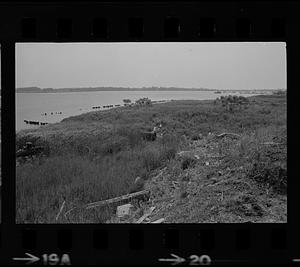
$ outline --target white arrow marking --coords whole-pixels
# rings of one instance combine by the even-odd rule
[[[25,264],[31,264],[35,262],[40,260],[39,258],[35,256],[28,253],[24,253],[30,258],[13,258],[13,260],[18,260],[18,261],[22,260],[20,261],[26,261],[24,260],[29,261]]]
[[[181,263],[185,261],[185,259],[178,256],[174,254],[172,254],[170,255],[174,257],[175,258],[167,259],[159,259],[159,261],[169,262],[173,262],[172,265],[175,265]]]

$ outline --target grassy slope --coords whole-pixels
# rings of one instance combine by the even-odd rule
[[[63,201],[66,200],[66,211],[76,205],[97,201],[125,194],[132,191],[135,178],[139,176],[147,181],[145,186],[152,190],[152,202],[159,210],[152,215],[156,218],[165,217],[167,222],[229,222],[249,220],[255,221],[286,221],[286,195],[280,191],[285,189],[284,175],[270,172],[274,166],[280,170],[286,169],[286,149],[279,148],[279,159],[273,161],[270,157],[277,148],[263,146],[259,143],[286,138],[286,98],[282,96],[260,96],[251,98],[250,108],[230,113],[218,105],[213,105],[212,101],[177,101],[145,107],[119,108],[112,110],[92,112],[68,118],[59,123],[34,130],[21,131],[16,138],[18,148],[29,140],[46,145],[49,153],[48,157],[31,161],[17,167],[17,223],[56,223],[55,218]],[[111,216],[112,209],[98,209],[86,211],[81,210],[72,212],[66,217],[61,217],[57,222],[106,222]],[[140,141],[139,130],[151,128],[157,123],[162,123],[163,127],[162,131],[163,137],[153,142]],[[241,139],[233,140],[229,138],[217,139],[207,133],[221,133],[225,131],[242,134]],[[200,159],[195,162],[188,157],[184,158],[176,156],[177,151],[188,150],[193,154],[199,155]],[[182,169],[183,160],[190,163],[186,169]],[[164,168],[163,175],[155,177],[159,169]],[[231,178],[230,182],[218,185],[219,181]],[[204,137],[200,140],[194,140],[200,132]],[[152,203],[146,203],[146,207]]]

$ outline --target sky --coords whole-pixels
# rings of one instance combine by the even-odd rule
[[[233,42],[229,43],[211,42],[167,42],[132,42],[128,43],[16,43],[16,87],[27,87],[36,86],[42,88],[91,87],[105,86],[118,87],[149,87],[153,86],[166,87],[200,88],[223,89],[277,89],[286,88],[286,43],[280,42],[265,43],[251,42]]]

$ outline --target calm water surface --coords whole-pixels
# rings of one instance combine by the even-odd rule
[[[24,120],[28,120],[52,123],[58,122],[67,117],[93,111],[92,106],[101,106],[101,109],[96,110],[103,110],[103,105],[110,105],[123,104],[123,99],[128,98],[134,101],[145,96],[153,100],[203,100],[214,99],[220,96],[228,94],[229,93],[216,94],[212,92],[204,91],[108,91],[100,91],[96,92],[81,92],[59,93],[16,93],[16,130],[18,131],[24,129],[39,127],[31,125],[25,123]],[[57,113],[62,112],[62,114]]]

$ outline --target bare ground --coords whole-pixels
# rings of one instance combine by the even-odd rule
[[[278,193],[269,186],[263,186],[253,179],[249,179],[247,170],[242,162],[231,165],[226,162],[226,157],[222,156],[217,149],[221,144],[221,142],[229,142],[233,147],[239,140],[225,137],[227,140],[216,138],[213,134],[205,137],[201,140],[192,141],[189,145],[188,150],[178,154],[188,158],[193,158],[192,164],[182,171],[183,158],[179,155],[165,167],[155,172],[153,178],[149,179],[145,187],[151,191],[151,197],[149,201],[135,211],[131,217],[120,220],[113,218],[107,222],[120,222],[124,223],[128,222],[136,222],[140,216],[148,211],[150,207],[155,207],[152,213],[147,218],[144,223],[164,218],[164,223],[239,223],[252,222],[260,223],[287,222],[287,195]]]

